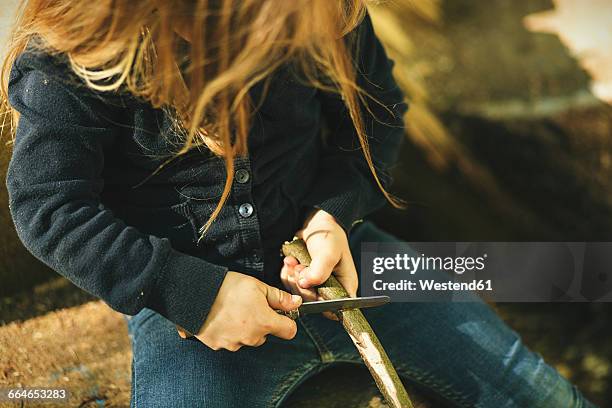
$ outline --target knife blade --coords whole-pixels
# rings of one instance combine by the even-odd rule
[[[337,312],[342,310],[367,308],[380,306],[390,302],[390,298],[387,296],[371,296],[369,297],[364,297],[348,298],[328,300],[305,302],[297,309],[288,312],[282,311],[277,312],[295,320],[302,315],[329,312]]]

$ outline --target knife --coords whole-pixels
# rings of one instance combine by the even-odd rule
[[[379,306],[389,303],[391,299],[387,296],[372,296],[368,297],[359,297],[317,301],[305,302],[297,309],[286,312],[287,311],[277,310],[277,313],[284,315],[294,320],[304,315],[327,312],[338,312],[343,310],[367,308]],[[179,336],[184,339],[195,339],[194,335],[177,325]]]
[[[379,306],[389,303],[390,299],[388,296],[372,296],[368,297],[364,297],[348,298],[328,300],[305,302],[297,309],[286,312],[285,311],[277,310],[278,313],[295,320],[301,316],[308,314],[313,314],[327,312],[337,312],[342,310],[368,308]]]

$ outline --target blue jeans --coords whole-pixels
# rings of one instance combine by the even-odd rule
[[[508,328],[486,304],[477,301],[454,303],[393,303],[382,307],[363,310],[402,377],[430,390],[455,407],[487,407],[566,408],[593,407],[578,391],[537,355],[527,349],[515,332]],[[332,364],[341,362],[362,363],[359,354],[340,324],[317,315],[302,317],[298,324],[298,334],[292,341],[285,341],[270,335],[265,344],[257,348],[244,347],[237,352],[213,351],[199,342],[180,339],[173,324],[153,311],[146,309],[128,321],[133,350],[132,406],[140,408],[167,407],[277,407],[304,380]],[[351,247],[359,267],[360,242],[399,241],[367,222],[356,227],[351,235]]]

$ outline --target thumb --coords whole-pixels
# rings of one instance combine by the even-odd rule
[[[266,285],[266,297],[269,305],[272,309],[286,311],[290,311],[298,308],[302,303],[302,298],[298,295],[294,295],[272,286]]]
[[[337,259],[330,254],[323,253],[321,254],[318,253],[313,256],[312,260],[309,266],[300,273],[299,283],[300,287],[305,288],[321,285],[328,279],[337,263]]]

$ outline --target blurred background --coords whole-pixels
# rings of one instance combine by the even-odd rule
[[[587,71],[569,36],[535,32],[539,25],[525,23],[525,16],[573,3],[572,1],[526,0],[392,0],[370,7],[376,31],[396,64],[395,75],[412,105],[406,119],[407,135],[395,176],[394,192],[411,203],[406,211],[384,209],[372,217],[379,224],[405,241],[612,241],[612,107],[593,95],[593,71]],[[6,188],[0,189],[0,386],[67,386],[74,394],[75,401],[82,406],[126,406],[129,402],[129,344],[122,317],[68,283],[30,256],[18,241],[7,208]],[[496,304],[500,315],[524,337],[524,341],[604,408],[612,405],[612,305],[603,303],[557,304]],[[308,381],[289,401],[289,406],[346,406],[349,399],[357,406],[380,406],[367,372],[341,367]],[[590,17],[570,13],[562,26],[576,29],[579,18],[588,20],[577,29],[587,39],[592,16],[612,27],[612,8],[595,9]],[[3,0],[0,21],[0,46],[5,39],[15,0]],[[0,174],[3,178],[10,155],[9,136],[4,132],[0,154]],[[343,384],[336,400],[316,399],[329,392],[329,377]],[[604,4],[605,0],[581,1],[582,9]]]

